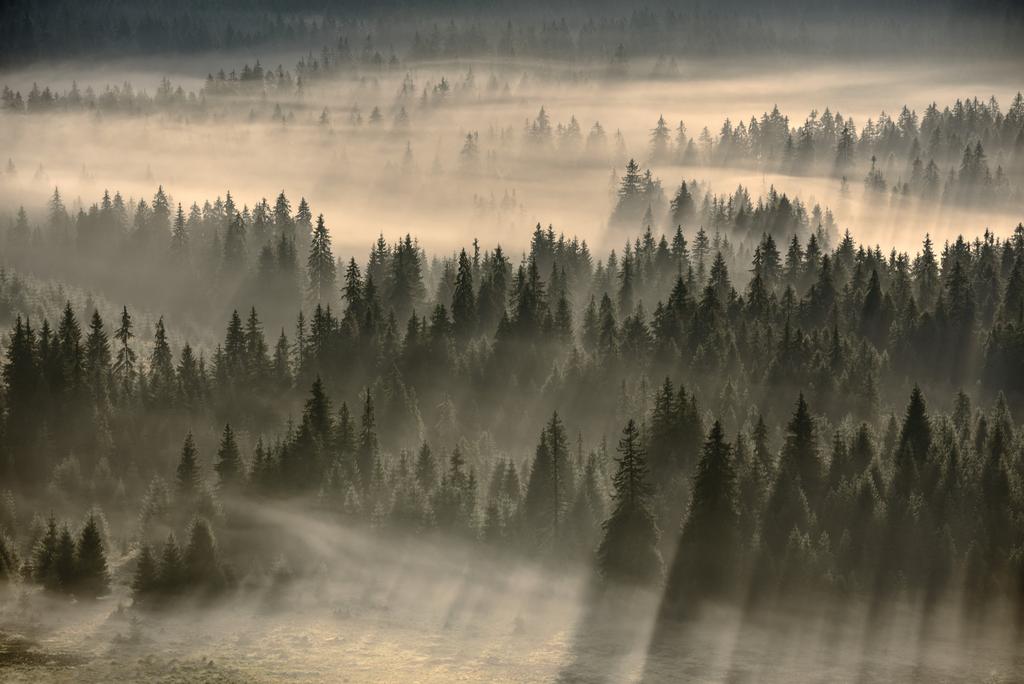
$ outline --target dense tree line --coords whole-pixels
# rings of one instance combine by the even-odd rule
[[[521,262],[475,244],[431,265],[412,237],[374,243],[366,262],[336,262],[325,222],[305,208],[293,215],[284,195],[243,218],[228,196],[210,225],[221,241],[217,269],[228,274],[246,262],[247,227],[263,221],[263,251],[276,263],[275,245],[285,244],[292,282],[307,308],[271,343],[255,306],[233,312],[215,349],[172,348],[163,319],[157,319],[151,345],[141,348],[129,309],[110,322],[94,311],[85,325],[69,304],[54,322],[16,317],[4,344],[1,454],[5,477],[20,492],[61,492],[84,471],[95,485],[75,502],[131,510],[144,490],[135,592],[143,603],[196,585],[217,591],[234,583],[213,541],[213,524],[231,544],[232,499],[302,497],[351,521],[401,530],[430,530],[531,555],[595,561],[606,578],[634,582],[668,582],[666,611],[696,595],[731,594],[745,576],[757,577],[766,590],[817,587],[869,592],[905,590],[934,598],[958,586],[974,597],[1019,596],[1023,451],[1014,413],[1024,409],[1024,225],[1004,240],[990,233],[936,248],[927,237],[915,256],[856,244],[848,232],[831,247],[813,231],[804,239],[763,228],[749,259],[747,284],[732,280],[738,255],[724,238],[681,230],[656,237],[650,229],[595,264],[585,243],[538,226]],[[55,587],[99,586],[96,532],[36,534],[5,512],[4,568],[25,557],[28,576]],[[174,215],[162,191],[143,212],[141,249],[179,250],[192,241],[183,209]],[[157,550],[152,536],[185,529],[190,539],[183,550],[173,538]],[[298,224],[308,237],[301,289],[296,249]],[[191,430],[215,446],[205,458]],[[197,208],[194,229],[203,231],[204,210]],[[50,230],[67,224],[57,210]],[[180,453],[152,445],[179,444]]]
[[[143,5],[121,2],[112,3],[103,9],[52,0],[45,2],[6,2],[0,13],[0,64],[13,65],[49,59],[135,54],[177,54],[189,52],[302,44],[336,35],[342,23],[337,17],[298,16],[290,12],[272,11],[247,11],[241,7],[204,7],[197,12],[192,8],[170,8],[153,2]]]
[[[1015,54],[1015,39],[1024,18],[1013,2],[947,2],[923,14],[915,3],[859,3],[854,10],[844,7],[821,8],[797,2],[775,3],[769,12],[754,11],[744,2],[719,3],[711,7],[697,3],[627,10],[610,1],[581,7],[528,3],[511,8],[487,3],[449,3],[450,18],[444,23],[415,5],[379,3],[370,8],[344,0],[325,3],[234,2],[213,7],[178,7],[156,2],[138,3],[113,2],[102,9],[53,0],[45,2],[7,2],[0,14],[0,62],[11,64],[46,59],[118,54],[168,54],[238,48],[300,47],[350,34],[366,39],[354,55],[380,59],[382,46],[393,46],[409,59],[428,59],[523,56],[572,60],[592,60],[619,66],[629,57],[670,58],[712,54],[863,54],[866,50],[902,52],[940,49],[971,54]],[[894,30],[896,22],[913,22],[916,31]]]

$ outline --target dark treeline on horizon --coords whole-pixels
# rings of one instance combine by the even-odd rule
[[[753,54],[862,54],[868,49],[904,54],[923,49],[963,54],[1020,54],[1018,37],[1024,17],[1019,4],[1006,0],[967,2],[963,0],[923,4],[916,1],[824,4],[798,1],[753,4],[745,1],[655,5],[633,9],[614,3],[522,4],[513,9],[497,3],[453,2],[428,9],[404,2],[364,4],[345,2],[219,2],[216,8],[164,2],[87,4],[53,0],[43,2],[21,0],[5,3],[0,12],[0,66],[36,61],[133,55],[171,55],[224,50],[305,48],[317,41],[331,45],[341,34],[341,45],[351,38],[368,63],[420,59],[521,56],[617,62],[629,57],[746,55]],[[894,23],[913,24],[913,30],[895,28]]]

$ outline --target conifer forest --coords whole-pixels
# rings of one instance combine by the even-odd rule
[[[0,3],[0,682],[783,682],[1022,682],[1024,669],[1024,7],[1016,0],[676,0],[568,2],[280,0],[10,0]]]

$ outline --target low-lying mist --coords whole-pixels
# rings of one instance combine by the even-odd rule
[[[382,535],[309,512],[307,507],[276,504],[235,509],[235,520],[259,529],[251,539],[240,527],[218,542],[250,550],[254,563],[237,567],[240,589],[236,595],[212,601],[185,600],[159,611],[128,610],[123,589],[100,602],[67,603],[30,589],[7,593],[0,609],[0,658],[8,681],[100,681],[167,678],[171,681],[381,681],[432,681],[602,682],[625,681],[666,682],[692,678],[719,681],[976,681],[1010,682],[1022,664],[1013,616],[996,606],[983,622],[967,619],[955,602],[928,607],[900,600],[878,607],[858,597],[808,596],[749,607],[695,602],[690,619],[682,623],[659,623],[659,593],[640,589],[602,587],[586,565],[567,562],[534,562],[438,536]],[[112,570],[115,577],[131,574],[133,556]]]
[[[842,225],[867,242],[912,249],[925,231],[940,243],[962,232],[1010,229],[1020,218],[1020,190],[1009,205],[989,202],[969,209],[864,192],[865,157],[852,171],[845,188],[831,168],[832,151],[820,150],[816,169],[798,175],[718,161],[684,165],[651,158],[651,132],[662,115],[675,136],[680,120],[699,149],[704,126],[717,138],[724,119],[739,124],[777,107],[796,126],[808,112],[829,109],[851,119],[858,130],[884,110],[894,118],[905,104],[921,116],[932,101],[941,108],[964,96],[1009,103],[1021,85],[1009,64],[964,62],[955,69],[880,64],[746,64],[697,62],[681,66],[677,78],[619,82],[554,64],[473,62],[420,65],[409,69],[308,80],[300,96],[246,86],[238,96],[207,97],[203,113],[160,109],[145,115],[94,112],[5,117],[0,147],[17,172],[4,174],[0,195],[11,212],[23,204],[34,218],[57,186],[72,209],[94,203],[105,188],[136,200],[150,197],[159,184],[184,207],[231,192],[240,208],[285,191],[289,197],[304,197],[331,225],[336,255],[362,255],[378,233],[390,238],[412,231],[434,250],[456,248],[469,234],[514,251],[524,245],[529,229],[538,222],[581,237],[600,250],[619,247],[628,234],[609,229],[609,180],[631,157],[652,170],[670,192],[682,179],[707,179],[717,193],[732,192],[739,183],[765,195],[770,188],[833,208]],[[555,139],[574,118],[580,128],[578,143],[531,145],[529,131],[543,106]],[[888,185],[909,181],[911,159],[886,160]],[[123,79],[104,73],[101,81],[77,80],[77,88],[97,91],[135,76],[126,72]],[[9,84],[27,96],[27,79],[12,73]],[[989,155],[992,174],[1000,164],[1007,173],[1013,160]],[[600,142],[587,140],[596,122],[604,129]],[[46,84],[63,91],[70,87],[64,78]],[[203,85],[201,77],[183,85],[193,92]],[[133,87],[154,91],[153,79]],[[472,151],[466,149],[466,135],[476,136]],[[950,152],[956,169],[962,149]]]

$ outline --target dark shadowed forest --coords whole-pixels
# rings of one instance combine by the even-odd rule
[[[236,0],[219,3],[74,3],[6,2],[0,13],[0,676],[12,681],[886,681],[1020,681],[1024,672],[1024,15],[1016,2],[704,3],[379,3]]]

